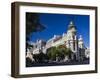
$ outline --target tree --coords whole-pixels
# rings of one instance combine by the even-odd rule
[[[59,52],[60,55],[58,56],[61,57],[63,60],[67,55],[68,57],[69,58],[70,58],[73,52],[72,53],[71,49],[66,47],[66,45],[60,45],[56,48],[58,48]]]
[[[46,55],[41,51],[40,52],[38,55],[38,57],[39,63],[43,63],[46,59]]]
[[[28,13],[27,11],[26,16],[26,45],[27,43],[26,48],[28,45],[28,41],[30,41],[30,38],[29,38],[32,33],[37,32],[43,31],[45,28],[45,26],[44,25],[40,23],[40,18],[38,13]]]
[[[41,31],[45,29],[44,25],[40,23],[39,16],[39,14],[35,13],[28,13],[27,11],[26,16],[26,35],[28,35],[33,32],[36,32]]]
[[[65,55],[69,55],[73,53],[72,52],[70,48],[66,48],[65,53]]]
[[[26,15],[26,48],[29,48],[27,47],[31,45],[27,42],[30,41],[30,37],[31,33],[43,31],[45,28],[45,26],[44,25],[40,23],[40,19],[39,14],[35,13],[31,13],[27,12]]]
[[[67,49],[65,45],[60,45],[56,47],[52,47],[47,50],[47,56],[49,60],[56,61],[54,60],[58,61],[63,60],[67,57],[65,56],[70,57],[72,53],[72,52],[68,47]]]
[[[56,60],[56,47],[52,47],[47,50],[47,55],[50,61],[51,60]]]
[[[33,54],[33,57],[36,63],[41,63],[46,62],[47,58],[47,55],[45,54],[41,51],[37,54]]]
[[[47,50],[47,55],[49,59],[49,60],[53,60],[53,61],[57,60],[58,61],[57,59],[61,60],[64,59],[64,51],[62,46],[62,49],[59,45],[58,47],[52,47]]]
[[[58,53],[57,54],[58,56],[56,57],[58,57],[62,60],[63,60],[65,56],[64,55],[66,52],[66,46],[64,45],[59,45],[57,48]]]
[[[26,67],[31,67],[33,63],[33,62],[28,56],[26,59]]]

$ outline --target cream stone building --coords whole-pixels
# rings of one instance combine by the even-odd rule
[[[85,47],[83,39],[81,35],[79,36],[77,35],[77,31],[76,27],[73,22],[74,21],[70,21],[69,25],[68,26],[68,30],[66,30],[66,32],[61,35],[55,35],[50,39],[47,41],[41,40],[37,40],[36,43],[33,44],[33,49],[32,54],[39,54],[39,51],[42,50],[44,54],[45,53],[46,54],[47,49],[53,46],[55,46],[64,45],[62,44],[66,45],[66,47],[71,49],[73,53],[74,54],[70,56],[72,57],[70,58],[78,60],[83,59],[86,55],[86,50],[85,52],[86,48],[87,47]]]

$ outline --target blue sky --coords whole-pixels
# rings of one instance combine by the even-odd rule
[[[70,21],[72,20],[76,26],[77,30],[78,37],[80,35],[82,35],[84,42],[87,47],[89,47],[89,15],[78,15],[64,14],[55,14],[43,13],[39,13],[40,17],[40,23],[44,25],[45,25],[46,29],[42,30],[44,31],[32,33],[32,36],[31,34],[30,39],[34,42],[38,39],[48,40],[48,39],[52,38],[54,34],[57,35],[61,35],[65,32],[67,31],[68,27]]]

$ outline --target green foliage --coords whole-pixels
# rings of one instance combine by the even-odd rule
[[[35,62],[41,63],[45,60],[46,56],[43,52],[38,53],[40,54],[34,54],[33,57],[35,60]]]
[[[29,46],[27,42],[30,41],[29,35],[30,37],[31,33],[35,32],[39,32],[44,30],[45,28],[45,26],[44,25],[40,23],[39,16],[39,14],[35,13],[28,13],[27,11],[26,16],[26,48]]]
[[[56,47],[52,47],[48,49],[47,54],[48,58],[51,60],[56,60]]]
[[[51,60],[56,60],[56,57],[59,57],[60,59],[64,59],[66,55],[67,56],[68,56],[72,54],[72,52],[68,47],[67,49],[65,45],[61,45],[57,47],[52,47],[48,49],[47,54],[48,58]]]
[[[35,62],[37,62],[41,63],[45,61],[46,60],[48,60],[55,61],[59,59],[59,60],[63,60],[65,57],[66,56],[70,56],[72,53],[72,51],[68,48],[65,47],[67,46],[61,45],[57,47],[52,47],[48,49],[46,54],[45,54],[42,52],[41,52],[38,54],[34,54],[33,57],[35,60]]]
[[[70,48],[66,48],[66,46],[64,45],[60,45],[56,48],[58,48],[59,52],[65,55],[67,55],[72,54],[72,50],[71,52]]]
[[[40,22],[39,18],[39,14],[35,13],[26,13],[26,34],[28,35],[33,32],[41,31],[45,28]]]

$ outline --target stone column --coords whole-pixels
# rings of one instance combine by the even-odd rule
[[[73,37],[71,37],[70,42],[70,48],[73,52],[74,50],[74,43],[73,45],[74,42]]]
[[[75,43],[75,47],[76,59],[79,60],[80,59],[78,46],[78,40],[76,34],[75,37],[75,41],[74,39]]]

